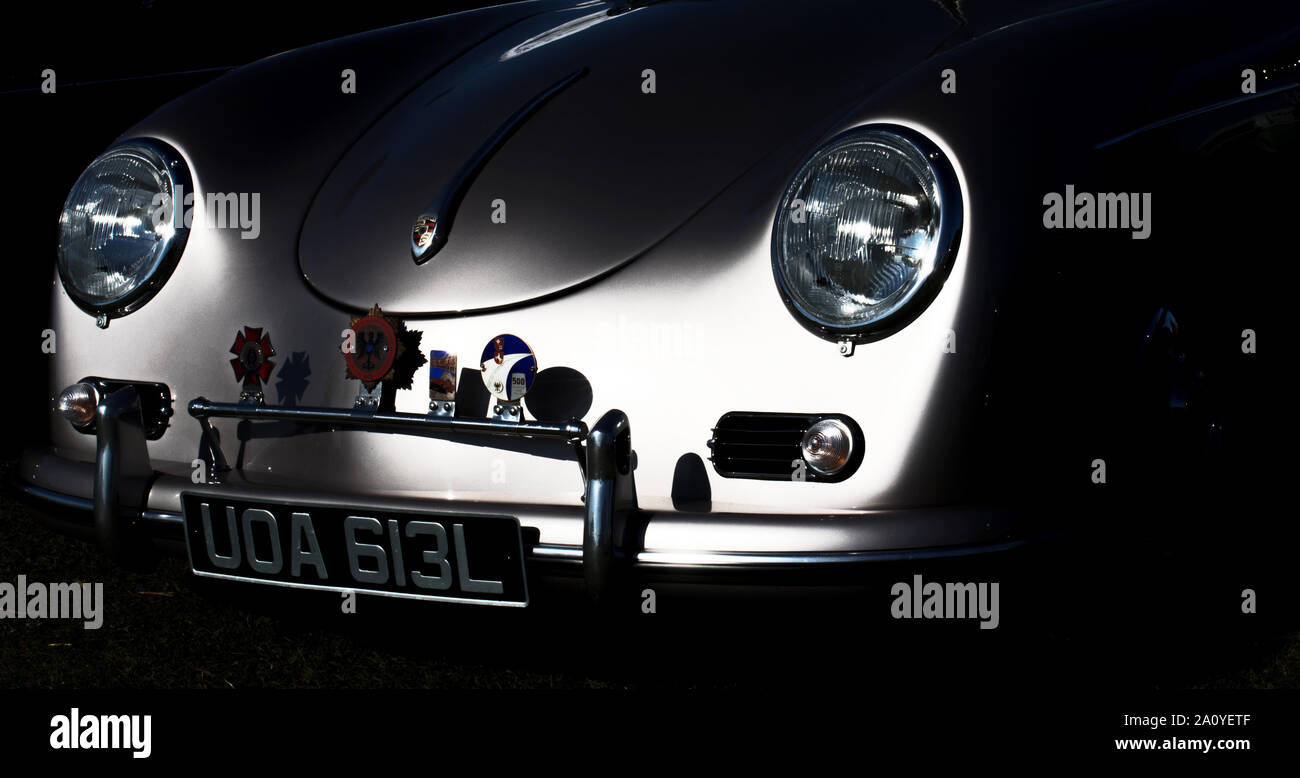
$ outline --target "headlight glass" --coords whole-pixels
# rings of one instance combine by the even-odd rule
[[[143,301],[152,287],[161,283],[183,247],[187,229],[175,226],[176,196],[183,198],[189,175],[177,152],[155,142],[134,141],[118,145],[97,158],[79,178],[66,200],[60,219],[58,270],[67,291],[80,306],[94,312],[124,313]]]
[[[829,335],[868,332],[908,306],[928,284],[942,283],[960,230],[961,208],[955,177],[941,152],[920,135],[901,127],[870,125],[844,134],[825,145],[800,169],[785,193],[774,228],[773,262],[776,279],[789,305],[813,327]]]

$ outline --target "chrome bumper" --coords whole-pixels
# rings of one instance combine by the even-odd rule
[[[581,545],[526,542],[526,557],[535,562],[580,567],[588,595],[598,601],[606,596],[617,571],[628,568],[664,572],[736,572],[839,567],[847,565],[952,557],[1012,550],[1044,535],[1039,531],[1013,521],[1006,511],[984,508],[946,508],[865,512],[859,515],[801,516],[655,513],[638,508],[629,421],[622,411],[610,410],[590,429],[580,419],[561,423],[444,417],[378,411],[217,403],[198,397],[186,409],[200,424],[211,486],[249,499],[268,493],[265,485],[246,482],[228,463],[209,419],[222,418],[293,423],[303,433],[355,429],[394,434],[467,437],[479,443],[496,438],[546,438],[571,444],[585,483]],[[139,399],[129,387],[103,397],[96,413],[97,439],[93,490],[81,487],[91,466],[46,453],[24,462],[22,490],[30,496],[62,507],[93,512],[94,534],[107,553],[121,559],[139,544],[137,535],[184,537],[181,512],[149,508],[149,498],[183,489],[189,482],[152,470],[140,422]],[[798,526],[783,550],[721,550],[706,543],[677,544],[676,548],[646,548],[644,542],[648,523],[681,527],[688,522],[706,532],[728,531],[738,538]],[[300,491],[292,499],[311,499]],[[418,503],[396,501],[418,509]]]
[[[311,407],[283,407],[246,403],[215,403],[201,397],[190,401],[186,411],[201,424],[210,483],[217,484],[232,471],[209,419],[220,418],[295,423],[310,431],[353,429],[411,435],[454,434],[478,437],[544,438],[562,440],[574,446],[576,459],[585,481],[585,514],[581,563],[587,590],[592,599],[600,600],[608,590],[614,559],[614,541],[637,508],[631,456],[630,425],[624,412],[610,409],[590,431],[581,419],[560,423],[451,417],[380,411],[363,407],[351,410]],[[153,475],[143,434],[139,399],[134,387],[128,386],[102,398],[96,412],[96,461],[93,509],[97,539],[107,554],[121,560],[133,549],[131,537],[146,504],[149,481]]]

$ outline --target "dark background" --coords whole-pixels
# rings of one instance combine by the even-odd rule
[[[302,46],[383,27],[498,4],[484,1],[394,2],[337,5],[314,3],[207,3],[140,0],[131,2],[37,4],[7,11],[0,39],[0,114],[4,119],[4,161],[9,184],[3,186],[3,211],[7,223],[3,318],[10,323],[1,337],[10,345],[11,373],[0,385],[0,408],[34,409],[47,405],[58,388],[48,388],[46,358],[40,348],[54,282],[58,216],[66,196],[85,167],[127,129],[168,102],[238,66]],[[22,412],[8,415],[0,433],[0,457],[16,458],[27,443],[44,439],[48,421],[43,413]],[[57,91],[51,95],[41,92],[41,74],[47,67],[56,70]]]
[[[1061,623],[991,643],[934,630],[909,638],[890,620],[842,619],[841,613],[885,613],[885,602],[768,611],[766,602],[746,610],[729,603],[725,613],[745,626],[720,645],[700,640],[694,627],[719,617],[708,601],[695,607],[701,622],[604,632],[563,619],[564,607],[521,614],[504,626],[481,614],[436,609],[436,619],[406,607],[367,602],[366,614],[350,622],[329,598],[242,596],[194,584],[183,560],[169,560],[158,570],[140,574],[118,570],[91,545],[58,539],[25,514],[0,520],[0,546],[24,554],[23,570],[38,580],[54,580],[74,569],[89,580],[109,580],[111,601],[133,603],[126,623],[92,634],[62,624],[26,623],[25,648],[0,657],[0,686],[249,688],[318,686],[603,687],[664,686],[723,688],[770,683],[873,686],[970,681],[989,686],[991,699],[1013,676],[1028,686],[1046,678],[1084,689],[1101,683],[1167,686],[1296,686],[1300,655],[1292,621],[1242,634],[1237,622],[1201,624],[1160,600],[1147,610],[1148,588],[1091,559],[1086,563],[1115,577],[1104,597],[1090,591],[1080,607],[1007,602],[1007,612],[1057,613]],[[65,197],[84,167],[124,131],[162,105],[240,65],[314,42],[495,3],[473,2],[386,2],[343,7],[324,4],[208,4],[159,1],[33,6],[7,18],[0,33],[0,116],[4,116],[5,311],[9,362],[1,407],[11,411],[0,435],[1,476],[26,442],[43,437],[48,420],[39,410],[51,395],[40,345],[54,283],[57,218]],[[1227,577],[1220,554],[1192,561],[1189,583]],[[1114,605],[1127,619],[1117,632],[1092,631],[1098,603]],[[496,640],[502,632],[546,636],[521,659],[511,642]],[[57,93],[40,92],[41,72],[50,67],[58,73]],[[1133,564],[1154,582],[1163,574],[1135,553]],[[935,674],[953,656],[967,657],[966,667]],[[1023,573],[1051,580],[1052,566],[1040,563]],[[420,630],[386,616],[420,614]],[[1221,520],[1235,526],[1244,512],[1238,506]],[[895,571],[880,570],[884,593]],[[114,657],[111,663],[84,661],[88,657]],[[1280,557],[1295,545],[1278,544]],[[1151,609],[1168,618],[1156,624]]]

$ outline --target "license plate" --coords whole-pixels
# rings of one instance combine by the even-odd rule
[[[185,493],[182,503],[190,565],[197,575],[293,587],[339,591],[363,591],[386,596],[504,606],[525,607],[528,601],[519,522],[512,517],[470,516],[228,499]]]

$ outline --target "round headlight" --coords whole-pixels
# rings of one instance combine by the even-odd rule
[[[785,192],[774,226],[773,265],[777,283],[788,305],[808,328],[831,339],[891,332],[910,321],[934,297],[951,267],[962,225],[962,205],[956,176],[941,150],[916,131],[893,125],[870,125],[845,132],[823,146],[802,166]]]
[[[188,170],[178,152],[159,142],[135,140],[115,146],[93,161],[73,186],[61,213],[58,252],[58,270],[65,289],[76,304],[87,312],[106,316],[121,315],[138,308],[165,282],[184,247],[188,230],[176,213],[191,185]]]

